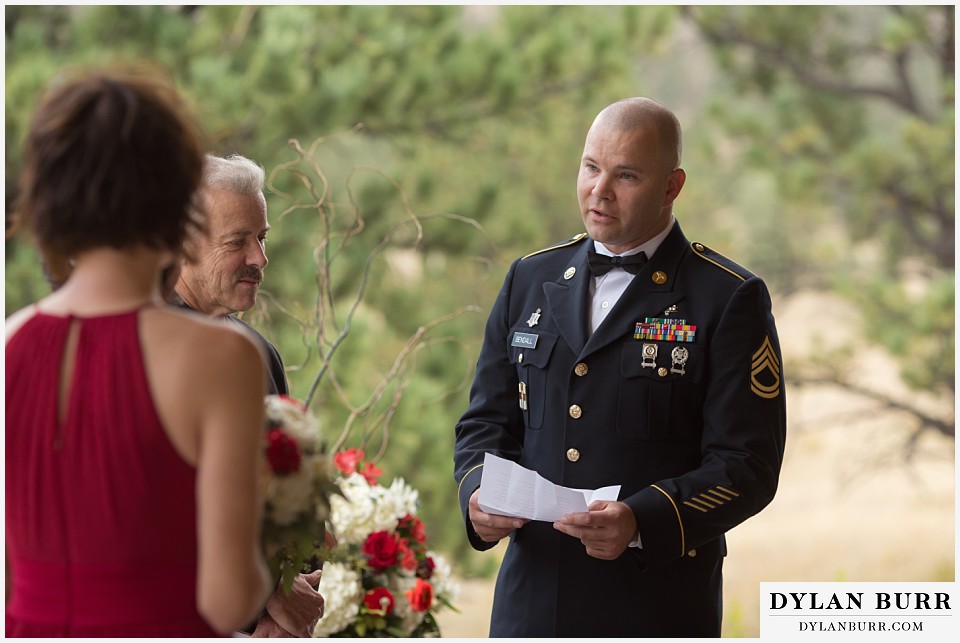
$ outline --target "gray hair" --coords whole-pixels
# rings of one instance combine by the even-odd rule
[[[263,192],[265,181],[265,171],[259,164],[239,154],[234,154],[224,158],[207,154],[205,158],[203,177],[203,186],[218,188],[241,194],[255,194]]]

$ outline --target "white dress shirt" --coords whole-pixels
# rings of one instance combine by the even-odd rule
[[[616,267],[600,277],[593,277],[590,288],[591,298],[591,305],[589,317],[590,335],[594,333],[610,312],[635,276],[620,267]],[[665,229],[659,234],[645,243],[618,256],[630,256],[644,251],[648,258],[652,258],[657,249],[673,227],[676,219],[671,215],[669,222]],[[608,256],[616,256],[600,242],[594,240],[595,249],[598,254]]]
[[[590,328],[590,336],[594,333],[616,304],[627,287],[635,276],[620,267],[615,267],[607,273],[598,277],[593,277],[590,287],[591,297],[591,305],[589,318]],[[662,242],[672,229],[675,222],[675,217],[671,214],[669,222],[662,232],[645,243],[619,255],[615,255],[601,243],[594,240],[595,249],[598,254],[607,256],[629,256],[644,252],[651,259]],[[627,545],[630,547],[643,548],[638,530],[636,537]]]

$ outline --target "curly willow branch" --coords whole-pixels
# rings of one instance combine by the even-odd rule
[[[416,370],[416,357],[423,349],[436,344],[457,341],[450,337],[435,339],[426,336],[436,327],[469,312],[480,312],[477,306],[465,306],[420,326],[406,342],[395,358],[390,369],[368,397],[358,405],[352,404],[342,383],[333,369],[332,360],[352,330],[354,319],[367,292],[374,261],[396,241],[400,234],[412,230],[412,234],[399,243],[415,249],[421,247],[424,237],[423,221],[444,219],[468,225],[482,234],[492,247],[496,246],[481,225],[472,218],[447,213],[422,216],[416,213],[401,185],[381,170],[368,166],[353,166],[347,174],[346,181],[346,217],[338,217],[337,203],[332,200],[330,182],[315,158],[318,148],[335,137],[323,137],[314,141],[306,151],[295,138],[288,142],[296,158],[279,165],[270,173],[268,185],[274,194],[292,202],[280,215],[281,219],[296,212],[314,212],[319,226],[320,239],[313,251],[317,292],[313,308],[316,322],[312,330],[313,342],[304,341],[308,349],[308,356],[296,369],[304,368],[316,350],[320,365],[304,400],[307,407],[312,403],[323,380],[327,377],[331,389],[349,413],[340,435],[331,448],[335,452],[343,446],[359,422],[363,424],[362,440],[365,445],[379,432],[383,438],[376,459],[382,457],[388,443],[392,420]],[[354,182],[362,173],[375,175],[388,183],[396,194],[404,219],[389,228],[377,245],[368,253],[359,274],[359,282],[342,322],[338,322],[331,267],[352,240],[367,229],[362,207],[354,190]],[[293,177],[295,185],[303,186],[309,196],[308,203],[277,187],[277,178],[283,174]],[[282,313],[297,323],[305,340],[313,325],[274,300]],[[373,410],[389,395],[387,408],[371,416]],[[344,134],[353,134],[362,129],[361,125]]]
[[[381,399],[392,382],[396,380],[400,383],[390,407],[384,411],[383,417],[374,424],[384,422],[384,445],[377,457],[379,458],[385,448],[389,420],[393,415],[410,381],[405,382],[402,377],[409,367],[412,355],[428,345],[429,341],[424,338],[433,328],[453,320],[467,313],[475,313],[481,311],[477,306],[469,305],[457,309],[451,313],[419,327],[398,353],[391,368],[365,402],[352,410],[340,436],[333,446],[334,452],[345,444],[355,420],[364,415]],[[367,442],[372,431],[368,431],[363,440]]]

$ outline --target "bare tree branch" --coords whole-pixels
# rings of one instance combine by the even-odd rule
[[[789,377],[790,386],[797,387],[824,385],[833,386],[878,404],[881,410],[898,412],[915,419],[918,425],[915,434],[930,430],[947,437],[955,439],[955,423],[953,419],[946,420],[934,416],[913,405],[896,399],[885,393],[870,389],[848,381],[841,377],[831,376],[814,376],[802,375]]]
[[[479,307],[471,305],[463,306],[421,325],[406,341],[395,357],[389,370],[379,378],[377,385],[358,404],[352,401],[345,384],[334,367],[334,357],[350,335],[355,318],[365,298],[375,260],[391,246],[418,249],[424,241],[424,221],[444,219],[470,226],[485,235],[485,230],[475,220],[455,214],[418,215],[413,209],[402,186],[377,168],[359,165],[350,168],[345,179],[346,203],[340,210],[346,209],[346,216],[339,216],[326,175],[314,159],[318,146],[328,141],[330,137],[316,140],[307,151],[295,139],[289,142],[297,158],[276,168],[270,174],[268,185],[275,194],[291,201],[280,218],[302,211],[314,212],[319,224],[319,240],[312,255],[316,267],[317,293],[311,318],[278,304],[280,311],[297,324],[303,337],[312,336],[306,360],[297,367],[301,369],[313,360],[315,350],[319,365],[304,401],[309,407],[323,381],[348,415],[331,447],[332,452],[339,450],[358,427],[362,430],[361,443],[364,447],[378,435],[381,441],[374,462],[383,456],[389,442],[392,422],[416,371],[416,358],[424,349],[441,343],[458,342],[451,337],[435,338],[429,336],[436,328],[465,314],[480,312]],[[331,267],[345,252],[349,243],[367,229],[362,206],[353,190],[353,183],[360,173],[373,174],[388,182],[396,196],[404,218],[387,229],[377,244],[366,252],[362,268],[349,279],[358,281],[354,294],[346,299],[346,312],[342,323],[338,323],[335,313],[337,303]],[[292,178],[296,186],[308,195],[307,202],[278,186],[280,175]],[[465,370],[464,377],[455,385],[458,390],[464,388],[469,368]]]
[[[883,190],[891,195],[898,205],[892,210],[902,228],[918,247],[925,248],[936,258],[938,265],[950,269],[955,267],[955,241],[954,237],[955,221],[951,214],[944,209],[938,209],[922,202],[899,185],[893,182],[887,182],[882,185]],[[940,224],[938,234],[931,238],[920,230],[916,223],[922,218],[917,216],[917,212],[929,212]]]
[[[866,84],[861,84],[849,79],[827,76],[817,71],[823,66],[790,56],[782,46],[775,43],[765,43],[752,36],[737,26],[729,23],[724,28],[714,27],[698,17],[695,8],[685,7],[681,10],[685,16],[692,20],[708,40],[735,45],[741,45],[751,50],[760,58],[776,61],[792,73],[800,83],[813,90],[834,94],[840,96],[855,96],[881,98],[928,122],[934,117],[925,113],[917,102],[906,72],[906,53],[903,58],[890,61],[897,72],[898,83],[896,87]]]

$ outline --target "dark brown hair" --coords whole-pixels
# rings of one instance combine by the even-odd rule
[[[68,257],[84,250],[103,246],[122,248],[137,245],[179,251],[189,229],[203,226],[196,211],[189,207],[202,178],[203,146],[199,128],[171,83],[155,69],[141,66],[121,69],[84,71],[58,81],[37,108],[25,141],[24,162],[16,207],[18,222],[32,232],[47,259]]]

